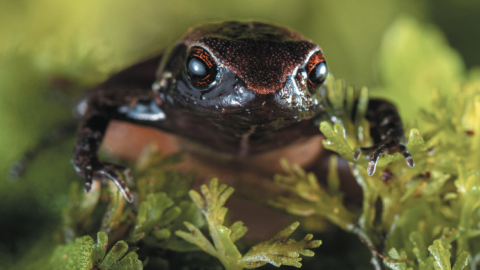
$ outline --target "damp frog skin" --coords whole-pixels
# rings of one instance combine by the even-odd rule
[[[115,120],[125,121],[158,129],[177,135],[219,152],[242,156],[253,155],[282,147],[321,133],[314,123],[316,118],[326,116],[323,84],[327,75],[327,66],[321,48],[299,34],[282,27],[258,22],[224,22],[205,25],[195,28],[160,55],[123,70],[90,91],[76,108],[81,119],[72,160],[75,169],[79,175],[85,177],[85,192],[90,191],[93,180],[110,179],[119,187],[128,201],[133,202],[133,196],[119,174],[124,173],[128,181],[131,177],[129,169],[118,165],[99,160],[97,153],[110,121]],[[413,166],[413,159],[400,141],[404,134],[402,123],[394,106],[389,102],[372,99],[369,104],[367,118],[371,123],[371,133],[375,146],[366,150],[370,159],[368,174],[373,174],[377,160],[383,152],[401,151],[409,165]]]

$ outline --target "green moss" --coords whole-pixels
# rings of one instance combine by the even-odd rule
[[[59,246],[55,251],[51,259],[51,267],[46,269],[57,269],[88,270],[92,269],[105,270],[136,270],[143,269],[142,262],[137,259],[138,255],[134,252],[129,250],[128,244],[123,241],[117,242],[107,253],[108,243],[108,235],[104,232],[99,232],[97,235],[97,243],[89,236],[84,236],[76,239],[75,242],[64,246]]]
[[[288,265],[297,267],[301,267],[301,260],[300,255],[312,257],[315,254],[308,248],[315,248],[321,245],[321,241],[317,240],[311,241],[313,235],[309,234],[302,240],[298,242],[292,239],[287,241],[287,239],[299,225],[298,221],[294,223],[280,232],[272,239],[253,246],[246,254],[242,256],[234,242],[240,239],[247,232],[247,228],[243,226],[243,222],[239,221],[233,223],[229,228],[223,225],[227,209],[223,205],[233,192],[233,188],[229,188],[225,185],[218,186],[218,179],[213,179],[210,183],[209,187],[202,185],[201,190],[203,197],[194,190],[190,190],[190,196],[207,220],[209,231],[213,244],[202,234],[198,228],[189,222],[185,222],[185,226],[188,228],[190,232],[177,231],[176,234],[187,241],[195,244],[207,253],[219,259],[223,265],[228,270],[236,270],[256,268],[264,265],[268,263],[278,267],[282,265]]]
[[[318,215],[326,218],[343,229],[357,234],[371,249],[377,265],[383,264],[390,269],[463,269],[467,264],[476,265],[480,250],[476,244],[480,232],[478,226],[480,203],[479,138],[480,124],[480,84],[475,80],[466,81],[461,71],[458,57],[440,40],[437,31],[421,26],[410,19],[401,19],[390,31],[384,45],[381,63],[382,72],[391,73],[386,85],[393,91],[400,91],[400,84],[407,89],[400,94],[408,96],[408,91],[423,88],[422,93],[428,100],[415,98],[416,102],[402,98],[395,100],[401,108],[419,109],[420,105],[428,104],[413,121],[406,123],[410,128],[405,139],[407,147],[414,159],[416,166],[409,169],[400,153],[382,155],[378,163],[377,172],[371,177],[367,175],[365,159],[354,160],[355,149],[372,144],[367,132],[358,132],[368,130],[368,123],[361,118],[361,111],[353,121],[346,117],[353,108],[352,99],[358,96],[360,104],[365,104],[363,90],[354,93],[341,82],[331,78],[328,82],[328,101],[327,111],[339,116],[337,123],[321,122],[320,129],[327,139],[323,141],[324,147],[338,153],[349,162],[354,176],[363,191],[363,210],[361,214],[349,211],[334,196],[338,180],[329,180],[329,187],[318,186],[315,179],[298,168],[293,170],[285,165],[287,176],[278,176],[280,183],[289,182],[288,188],[297,195],[296,199],[280,199],[276,205],[286,209],[290,213],[300,215]],[[399,53],[408,48],[408,64],[403,57],[396,58],[389,54]],[[394,81],[394,77],[407,71],[407,63],[409,76],[402,76],[401,83]],[[442,84],[442,91],[437,90],[438,83]],[[428,53],[424,58],[420,57],[427,49]],[[434,81],[440,77],[449,81]],[[412,54],[419,60],[411,59]],[[445,72],[450,75],[442,77]]]

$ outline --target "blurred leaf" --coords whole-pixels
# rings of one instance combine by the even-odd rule
[[[468,264],[469,253],[465,251],[462,251],[457,257],[457,258],[453,267],[452,270],[463,270]]]
[[[432,25],[422,24],[411,17],[404,16],[396,20],[385,36],[380,51],[378,66],[378,72],[385,88],[388,92],[375,92],[375,94],[387,97],[399,105],[403,118],[409,120],[415,118],[418,109],[423,108],[432,110],[429,93],[432,88],[438,88],[448,96],[450,86],[464,79],[465,68],[461,58],[458,53],[449,47],[447,42],[440,31]]]
[[[403,251],[402,254],[397,253],[399,252],[394,248],[393,248],[388,251],[389,258],[383,261],[385,265],[394,270],[405,270],[410,269],[412,268],[407,268],[407,264],[403,261],[406,257],[406,255]]]
[[[275,182],[282,187],[291,191],[298,196],[297,198],[291,197],[281,197],[275,202],[270,203],[278,208],[283,208],[288,212],[295,215],[306,216],[314,215],[325,216],[331,222],[345,230],[352,231],[355,226],[355,215],[346,209],[339,194],[333,195],[328,194],[318,183],[318,181],[313,173],[307,173],[296,164],[290,166],[286,160],[282,158],[281,164],[287,175],[275,174]]]
[[[415,255],[418,263],[421,263],[426,261],[427,257],[427,249],[425,245],[423,237],[421,233],[417,231],[411,233],[409,238],[412,243],[413,243],[414,247],[412,251]]]
[[[100,228],[104,231],[109,234],[118,228],[123,220],[122,219],[128,212],[125,211],[126,201],[120,190],[118,188],[111,180],[108,183],[109,190],[111,195],[110,198],[107,210],[105,214]]]
[[[192,211],[193,209],[197,210],[194,204],[190,202],[182,201],[179,206],[174,206],[174,202],[168,197],[166,193],[162,193],[149,194],[146,201],[142,202],[140,206],[136,221],[136,225],[129,238],[133,242],[143,240],[144,244],[151,247],[158,247],[178,251],[191,251],[198,250],[197,247],[177,238],[177,236],[171,233],[182,228],[182,224],[186,222],[190,224],[189,221],[200,227],[204,225],[203,221],[199,221],[199,215],[198,211]]]
[[[139,208],[139,212],[137,216],[137,225],[135,226],[134,233],[137,234],[148,232],[152,230],[155,226],[162,227],[166,225],[176,218],[177,218],[181,211],[178,206],[173,207],[173,201],[168,198],[167,194],[163,193],[157,193],[155,194],[149,194],[146,201],[142,202]]]

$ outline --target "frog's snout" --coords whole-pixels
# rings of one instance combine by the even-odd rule
[[[294,119],[303,120],[312,117],[316,107],[319,103],[319,97],[317,93],[309,89],[307,72],[303,69],[293,74],[289,75],[283,87],[274,94],[274,99],[277,104],[285,110],[290,111]]]

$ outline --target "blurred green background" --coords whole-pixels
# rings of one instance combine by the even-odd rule
[[[257,20],[275,23],[295,29],[321,46],[324,50],[330,70],[337,78],[343,78],[350,84],[371,87],[373,95],[386,96],[400,104],[401,113],[408,119],[414,118],[415,111],[428,97],[422,95],[422,89],[433,87],[444,87],[468,75],[467,71],[480,63],[480,37],[477,30],[480,23],[480,2],[465,0],[412,1],[375,0],[297,1],[250,0],[246,1],[158,1],[108,0],[100,1],[22,0],[18,1],[0,0],[0,176],[0,269],[10,269],[14,264],[17,270],[31,267],[31,262],[45,260],[45,255],[55,243],[53,236],[59,225],[62,207],[67,201],[66,194],[70,181],[83,181],[76,176],[69,164],[73,143],[73,136],[41,153],[23,178],[16,182],[8,181],[5,176],[12,163],[43,136],[63,123],[70,121],[73,98],[89,86],[99,82],[113,72],[155,53],[182,35],[189,27],[206,22],[228,20]],[[410,67],[413,63],[424,66],[425,73],[418,74]],[[430,72],[428,66],[436,66],[438,71]],[[412,83],[418,77],[431,79]],[[399,64],[392,68],[389,64],[392,60]]]

